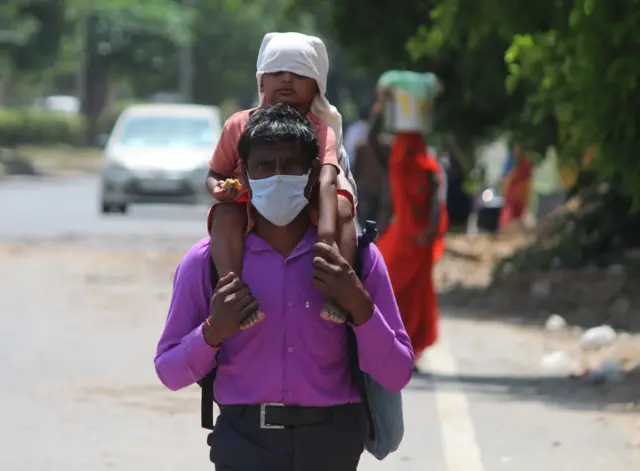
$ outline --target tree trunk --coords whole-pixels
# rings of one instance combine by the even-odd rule
[[[103,110],[108,100],[109,83],[108,76],[108,68],[106,63],[101,56],[97,56],[88,60],[88,65],[86,69],[86,91],[82,106],[82,110],[86,120],[85,144],[91,146],[96,142],[96,138],[99,133],[99,120]]]
[[[98,126],[100,117],[104,108],[108,101],[109,69],[108,58],[98,53],[98,47],[96,39],[90,32],[95,31],[97,18],[92,15],[88,15],[85,21],[87,30],[84,63],[84,68],[80,72],[82,76],[79,81],[82,83],[82,112],[86,120],[85,140],[84,144],[91,146],[95,144],[97,136],[99,132]]]

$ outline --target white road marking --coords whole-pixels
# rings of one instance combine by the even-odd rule
[[[451,389],[456,387],[449,385],[445,391],[435,380],[434,394],[440,425],[444,456],[448,471],[485,471],[479,446],[476,439],[474,425],[471,417],[469,403],[465,395],[461,390]],[[426,351],[425,356],[425,362],[428,366],[426,371],[452,376],[458,374],[458,368],[452,353],[445,340],[439,340],[437,344]]]

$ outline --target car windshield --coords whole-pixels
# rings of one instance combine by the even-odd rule
[[[130,147],[213,147],[215,138],[211,123],[208,119],[192,117],[139,116],[127,119],[118,140],[119,145]]]

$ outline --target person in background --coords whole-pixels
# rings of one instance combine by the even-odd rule
[[[532,164],[528,156],[523,150],[520,144],[514,144],[508,155],[503,172],[504,200],[504,205],[500,214],[500,229],[503,230],[513,221],[521,221],[529,205],[529,201],[531,196],[533,168]]]
[[[431,146],[427,146],[427,154],[434,155],[438,163],[440,172],[439,174],[438,181],[439,185],[438,198],[446,205],[448,197],[449,181],[449,173],[451,169],[451,164],[449,155],[445,152],[440,152],[435,148]]]
[[[320,318],[324,296],[340,304],[349,313],[358,348],[359,367],[389,391],[401,391],[410,380],[414,356],[396,304],[384,260],[373,243],[364,253],[362,282],[336,248],[318,241],[308,202],[318,196],[313,194],[320,167],[317,137],[309,120],[288,105],[280,104],[254,112],[239,139],[238,152],[249,180],[250,208],[256,221],[244,239],[244,280],[231,273],[222,277],[213,290],[210,266],[210,238],[205,238],[190,249],[176,270],[167,320],[158,344],[155,360],[156,374],[166,387],[175,391],[194,384],[216,367],[215,396],[221,410],[209,439],[210,457],[217,471],[356,471],[363,449],[364,423],[359,394],[353,382],[347,348],[347,326]],[[240,326],[259,304],[264,315],[263,321],[243,330]],[[293,217],[285,226],[277,221],[282,210]],[[257,212],[252,204],[258,201],[267,203]]]
[[[357,149],[358,157],[356,161],[356,172],[366,189],[363,195],[367,197],[367,203],[363,198],[358,212],[361,222],[368,220],[375,220],[380,233],[384,232],[393,216],[393,209],[389,181],[389,155],[393,136],[385,131],[381,106],[378,100],[373,106],[369,114],[369,122],[367,138],[366,142]]]
[[[356,165],[356,160],[357,148],[366,142],[369,128],[368,118],[369,116],[369,109],[365,107],[359,107],[359,119],[351,124],[346,130],[344,140],[344,147],[349,159],[350,168],[354,169]]]
[[[383,214],[385,209],[384,199],[388,196],[388,184],[387,169],[388,147],[384,149],[384,144],[379,140],[380,134],[379,123],[375,120],[366,122],[366,127],[361,127],[366,131],[362,140],[359,140],[355,148],[355,155],[353,161],[353,172],[358,188],[358,218],[362,227],[367,220],[372,220],[378,222],[378,229],[382,232],[387,222],[388,217]],[[370,109],[367,114],[371,115]]]
[[[441,159],[447,175],[447,188],[446,192],[447,210],[450,225],[465,227],[472,209],[472,197],[465,192],[464,185],[465,176],[462,166],[456,156],[455,150],[446,150],[441,154]]]
[[[446,203],[440,194],[441,167],[435,156],[429,152],[421,133],[396,133],[391,149],[388,164],[391,196],[393,204],[394,216],[389,225],[378,241],[378,245],[388,267],[389,274],[400,312],[417,360],[424,351],[436,341],[438,334],[438,308],[433,279],[433,268],[444,251],[445,234],[448,226]],[[381,113],[387,95],[381,90],[375,113]]]

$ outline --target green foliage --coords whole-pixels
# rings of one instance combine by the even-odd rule
[[[540,84],[529,100],[535,112],[543,113],[551,111],[557,119],[559,140],[563,157],[568,158],[591,146],[597,149],[596,158],[592,165],[602,179],[612,181],[618,191],[633,198],[637,206],[640,202],[640,167],[637,162],[640,152],[640,91],[637,86],[640,75],[640,64],[635,58],[635,51],[640,50],[640,4],[637,0],[608,2],[588,0],[574,2],[572,8],[561,11],[555,6],[549,10],[558,22],[549,29],[528,31],[515,36],[507,60],[514,65],[512,73],[513,80],[532,80]]]
[[[265,33],[279,29],[278,24],[283,7],[283,1],[273,0],[269,2],[253,2],[242,0],[194,0],[194,8],[199,12],[194,22],[194,61],[196,65],[194,88],[194,95],[198,101],[207,104],[219,104],[227,98],[234,97],[248,107],[257,96],[257,85],[255,76],[256,60],[259,47]]]
[[[67,144],[76,145],[80,140],[83,132],[84,122],[82,116],[71,115],[36,109],[19,109],[5,108],[0,110],[0,147],[12,147],[25,144],[45,145],[50,144]]]
[[[0,4],[0,65],[0,80],[9,78],[12,74],[40,69],[50,66],[56,61],[61,37],[65,29],[65,0],[3,0]]]
[[[510,43],[504,57],[508,72],[505,83],[507,90],[514,95],[524,91],[524,99],[518,112],[507,117],[504,123],[532,148],[539,150],[550,144],[556,144],[564,161],[575,160],[589,146],[597,150],[593,168],[603,180],[612,181],[616,190],[640,203],[640,167],[637,162],[640,149],[640,91],[636,85],[640,74],[640,64],[635,59],[635,51],[640,50],[640,4],[638,0],[605,2],[596,0],[560,1],[545,0],[525,5],[504,0],[477,2],[470,0],[440,2],[433,12],[436,19],[432,28],[414,39],[427,55],[440,53],[451,42],[459,44],[469,37],[476,43],[498,36]]]
[[[106,62],[111,73],[130,74],[147,69],[160,70],[167,65],[167,58],[175,54],[177,48],[190,40],[190,24],[193,18],[191,9],[171,0],[147,0],[133,3],[129,0],[109,0],[95,3],[77,3],[75,8],[71,9],[69,14],[77,23],[86,20],[87,52],[91,55],[96,54]]]

